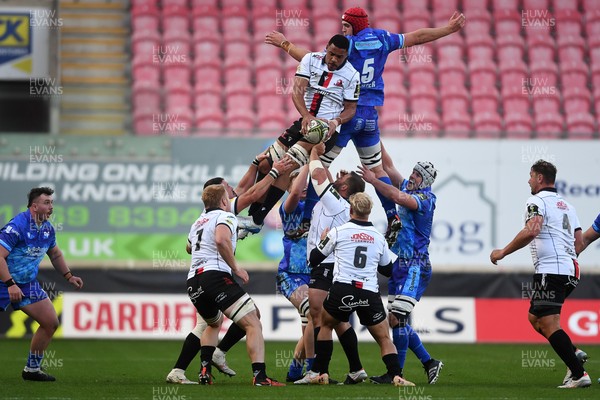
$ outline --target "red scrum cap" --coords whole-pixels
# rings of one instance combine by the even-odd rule
[[[357,7],[353,7],[346,10],[342,16],[342,20],[348,22],[352,26],[353,30],[353,35],[355,35],[362,30],[368,27],[369,23],[368,20],[368,16],[364,9]]]

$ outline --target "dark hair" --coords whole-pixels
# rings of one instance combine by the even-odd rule
[[[347,195],[348,197],[352,195],[353,194],[360,192],[364,192],[365,188],[365,182],[356,172],[352,171],[351,173],[350,171],[350,176],[345,182],[346,185],[348,185],[348,190]]]
[[[44,194],[49,196],[53,195],[54,191],[52,188],[46,187],[40,187],[36,188],[32,188],[28,194],[28,203],[27,207],[29,208],[34,202],[39,197]]]
[[[224,180],[224,178],[220,177],[214,177],[216,178],[212,178],[205,182],[203,189],[205,189],[209,186],[211,185],[215,185],[222,184],[222,183]]]
[[[555,182],[557,171],[556,167],[551,163],[547,161],[541,159],[532,164],[531,170],[543,176],[545,182],[550,184],[554,184]]]
[[[336,46],[338,48],[343,49],[347,51],[349,50],[349,40],[344,36],[340,34],[335,34],[329,41],[327,45],[327,47],[332,44]]]

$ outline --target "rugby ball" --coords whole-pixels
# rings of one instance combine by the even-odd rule
[[[309,124],[307,133],[304,136],[307,141],[312,144],[316,144],[320,143],[327,134],[329,130],[329,126],[327,122],[317,119],[312,119]]]

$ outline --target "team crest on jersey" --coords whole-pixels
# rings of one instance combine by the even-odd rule
[[[356,233],[351,236],[351,241],[355,242],[359,242],[374,243],[374,237],[363,232],[359,233]]]
[[[541,214],[539,210],[539,207],[535,204],[529,204],[527,208],[527,219],[529,219],[535,216],[541,216]]]
[[[354,96],[356,98],[358,98],[360,94],[360,85],[356,85]]]
[[[344,86],[343,85],[343,83],[342,79],[340,79],[333,85],[340,87]]]
[[[564,201],[560,200],[556,203],[558,209],[564,210],[568,210],[568,206]]]
[[[325,248],[329,242],[330,238],[327,236],[322,240],[321,240],[318,246],[319,250],[321,250]]]
[[[337,199],[339,200],[341,197],[339,193],[337,191],[333,186],[330,186],[329,190],[331,194],[333,194],[336,198]]]
[[[426,200],[427,199],[427,195],[424,193],[418,193],[417,196],[418,197],[423,200]]]

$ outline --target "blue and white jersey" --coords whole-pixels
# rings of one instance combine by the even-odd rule
[[[278,273],[284,272],[296,274],[310,274],[310,268],[307,262],[307,238],[303,237],[296,239],[292,239],[284,235],[282,240],[284,249],[284,254],[279,264]],[[284,204],[281,205],[279,211],[283,226],[283,232],[297,229],[302,221],[304,212],[305,201],[300,201],[294,211],[289,214],[284,211]]]
[[[365,28],[356,35],[346,37],[350,40],[350,45],[348,59],[352,66],[360,73],[360,94],[358,102],[358,106],[382,106],[384,101],[384,84],[382,75],[387,58],[390,53],[403,47],[404,45],[404,35],[392,33],[381,29]]]
[[[405,179],[400,186],[400,190],[412,196],[417,201],[418,207],[416,211],[405,207],[398,206],[398,214],[402,223],[402,227],[399,232],[396,243],[391,248],[393,252],[403,259],[409,259],[414,257],[415,255],[428,257],[428,246],[429,246],[436,200],[436,196],[431,192],[430,188],[414,190],[412,191],[407,190],[408,180]]]
[[[14,281],[20,284],[25,284],[35,280],[39,269],[39,265],[47,251],[56,246],[55,231],[51,223],[46,220],[39,227],[36,223],[29,210],[27,210],[15,216],[7,225],[0,230],[0,245],[9,251],[9,255],[6,259],[9,271]]]
[[[592,227],[594,230],[596,232],[600,234],[600,213],[595,220],[592,225]]]

